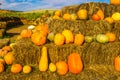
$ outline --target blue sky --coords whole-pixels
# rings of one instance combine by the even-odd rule
[[[38,9],[59,9],[64,6],[70,5],[79,4],[86,2],[104,2],[109,3],[109,0],[0,0],[0,3],[2,3],[2,5],[0,5],[1,10],[2,9],[13,10],[22,11],[26,11]]]

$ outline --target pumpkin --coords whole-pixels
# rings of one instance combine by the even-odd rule
[[[120,20],[120,13],[118,12],[116,12],[112,14],[113,21],[114,20],[116,21]]]
[[[39,61],[39,70],[42,71],[46,71],[48,68],[48,58],[47,47],[43,46],[41,52],[41,57]]]
[[[84,37],[85,38],[83,34],[75,34],[74,44],[81,45],[82,45],[84,41]]]
[[[88,15],[88,13],[86,9],[81,9],[79,10],[78,10],[77,14],[80,20],[81,19],[87,19]]]
[[[0,49],[0,57],[4,56],[3,55],[2,53],[3,51],[4,50]]]
[[[76,20],[77,19],[77,15],[73,13],[73,14],[70,15],[71,20]]]
[[[31,72],[32,70],[31,66],[29,65],[24,65],[23,68],[23,73],[26,73],[27,74]]]
[[[98,21],[102,19],[101,18],[99,15],[95,14],[92,15],[92,20]]]
[[[82,58],[81,60],[80,54],[75,52],[76,53],[71,53],[68,57],[68,63],[69,71],[74,74],[78,74],[82,71],[83,67]]]
[[[45,36],[49,33],[49,29],[48,24],[43,23],[35,27],[35,30],[40,31],[42,34],[43,32],[44,37]]]
[[[5,60],[2,58],[0,58],[0,63],[5,64]]]
[[[61,14],[61,11],[60,10],[56,10],[55,12],[55,16],[59,16],[60,18]]]
[[[60,19],[60,17],[56,15],[55,16],[54,14],[53,19]]]
[[[120,71],[120,56],[116,56],[118,57],[115,57],[114,62],[114,67],[116,71]]]
[[[68,70],[68,64],[64,61],[59,61],[57,62],[56,63],[57,72],[59,75],[63,75],[67,74]]]
[[[8,64],[9,65],[13,63],[14,59],[13,52],[8,52],[4,57],[4,59],[7,65]]]
[[[96,14],[100,17],[101,20],[105,19],[104,18],[104,12],[100,9],[99,9]]]
[[[109,37],[104,34],[99,34],[96,36],[96,40],[100,43],[105,43],[109,41]]]
[[[93,41],[93,37],[91,36],[85,36],[85,42],[89,43]]]
[[[12,64],[11,68],[11,72],[17,74],[15,73],[20,73],[22,70],[23,69],[21,64]]]
[[[27,38],[31,37],[32,33],[32,30],[26,29],[24,30],[22,30],[20,34],[20,36],[24,37],[22,38]]]
[[[115,22],[114,21],[112,17],[106,17],[105,20],[111,24]]]
[[[56,70],[56,65],[55,64],[51,62],[49,65],[49,69],[51,72],[55,72]]]
[[[74,41],[74,37],[72,31],[68,30],[63,30],[62,33],[65,37],[65,43],[68,44],[73,42]]]
[[[36,32],[32,34],[31,39],[31,40],[34,44],[39,46],[45,44],[46,42],[46,35],[45,37],[42,33],[38,32]]]
[[[63,45],[65,41],[65,38],[63,34],[59,33],[57,33],[56,35],[55,33],[54,42],[55,44],[59,46]]]
[[[65,13],[63,16],[63,19],[66,20],[70,20],[70,18],[71,18],[69,13]]]
[[[119,5],[120,5],[120,0],[110,0],[110,4]]]
[[[11,47],[9,46],[5,46],[1,49],[3,50],[7,50],[8,52],[11,51]]]
[[[111,32],[107,32],[106,35],[107,36],[109,37],[109,42],[112,42],[116,40],[116,35],[115,34]]]
[[[1,62],[0,64],[0,72],[1,74],[4,70],[4,66]]]

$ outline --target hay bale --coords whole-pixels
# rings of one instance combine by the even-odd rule
[[[60,32],[61,32],[65,29],[69,29],[74,33],[81,33],[85,35],[95,35],[101,33],[106,33],[107,31],[111,31],[112,29],[112,25],[111,25],[107,22],[103,20],[98,21],[88,20],[87,21],[85,20],[86,21],[82,20],[71,21],[69,20],[70,21],[66,20],[52,20],[50,24],[49,23],[50,31],[55,33]]]
[[[0,39],[0,48],[2,48],[4,46],[8,45],[10,41],[10,39]]]
[[[77,13],[79,9],[86,9],[88,12],[89,19],[91,19],[91,15],[95,13],[97,13],[95,12],[99,9],[98,8],[102,9],[105,14],[105,17],[109,17],[110,16],[115,12],[118,11],[116,12],[120,12],[120,6],[118,5],[112,5],[105,3],[101,3],[97,2],[99,3],[90,2],[89,3],[85,3],[77,5],[66,6],[62,8],[62,15],[66,13],[71,13],[69,14],[76,13]]]
[[[0,29],[6,29],[6,22],[0,22]]]

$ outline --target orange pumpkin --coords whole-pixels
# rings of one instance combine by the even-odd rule
[[[43,23],[35,27],[35,30],[42,32],[44,36],[45,34],[45,36],[49,33],[49,29],[48,24]]]
[[[75,35],[74,44],[81,45],[82,45],[85,39],[84,35],[82,34],[77,34]]]
[[[9,65],[13,63],[14,59],[13,52],[8,52],[4,57],[4,59],[7,65],[8,64]]]
[[[99,15],[95,14],[92,15],[92,20],[98,21],[102,19],[101,18]]]
[[[107,32],[106,35],[108,36],[109,40],[109,42],[112,42],[116,40],[116,35],[115,34],[111,32]]]
[[[20,34],[20,36],[24,37],[22,38],[27,38],[31,37],[32,33],[32,30],[26,29],[24,30],[22,30]]]
[[[11,72],[16,74],[17,73],[21,72],[22,70],[22,65],[20,64],[12,64],[11,68]]]
[[[120,0],[110,0],[110,4],[119,5],[120,5]]]
[[[69,13],[65,13],[63,16],[63,19],[66,20],[70,20],[71,19],[71,15]]]
[[[100,9],[99,9],[96,14],[100,17],[101,20],[105,19],[104,18],[104,12]]]
[[[77,74],[81,72],[83,68],[83,64],[79,53],[73,53],[68,56],[68,61],[69,71],[72,73]]]
[[[5,46],[1,49],[3,50],[7,50],[8,52],[11,51],[11,47],[9,46]]]
[[[62,33],[65,37],[65,43],[68,44],[73,42],[74,41],[74,37],[72,31],[68,30],[63,30]]]
[[[55,13],[55,15],[60,17],[61,15],[61,11],[60,10],[56,10]]]
[[[118,57],[115,57],[114,62],[114,66],[116,71],[120,71],[120,56],[116,56]]]
[[[67,74],[68,70],[68,64],[64,61],[58,61],[56,64],[57,72],[59,75],[63,75]]]
[[[38,32],[36,32],[32,34],[31,39],[31,40],[34,44],[40,46],[38,45],[42,45],[46,43],[46,35],[45,37],[42,33]]]
[[[1,74],[4,70],[4,66],[1,62],[0,64],[0,72]]]
[[[77,13],[77,14],[80,20],[81,19],[87,19],[88,15],[88,13],[86,9],[80,9]]]
[[[65,39],[64,35],[60,34],[62,33],[57,33],[54,38],[54,43],[59,46],[64,44]]]

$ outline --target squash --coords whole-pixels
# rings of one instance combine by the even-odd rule
[[[56,65],[55,64],[51,62],[49,65],[49,69],[51,72],[55,72],[56,70]]]
[[[15,63],[17,64],[12,64],[11,68],[11,72],[15,74],[18,73],[20,73],[22,70],[23,69],[21,64]]]
[[[61,33],[57,33],[54,38],[54,43],[58,46],[60,46],[64,44],[65,40],[64,34],[63,36]]]
[[[1,62],[0,65],[0,73],[2,73],[3,72],[5,68],[3,64]]]
[[[66,20],[70,20],[70,14],[69,13],[65,13],[63,16],[63,19]]]
[[[68,70],[68,64],[64,61],[59,61],[57,62],[56,63],[57,72],[59,75],[63,75],[67,74]]]
[[[76,20],[78,16],[77,15],[73,13],[73,14],[70,15],[71,20]]]
[[[104,34],[99,34],[96,36],[96,40],[100,43],[107,43],[109,41],[109,37]]]
[[[120,13],[118,12],[116,12],[112,14],[112,17],[114,21],[116,21],[120,20]]]
[[[33,32],[31,31],[33,30],[26,29],[24,30],[22,30],[20,34],[21,37],[26,38],[30,38]]]
[[[85,42],[89,43],[93,41],[93,37],[91,36],[85,36]]]
[[[110,0],[110,4],[119,5],[120,5],[120,0]]]
[[[116,71],[120,71],[120,56],[116,56],[118,57],[115,57],[114,62],[114,67]]]
[[[106,17],[105,20],[109,23],[111,24],[115,22],[114,21],[112,17]]]
[[[75,34],[74,44],[81,45],[83,44],[85,38],[83,34]]]
[[[34,44],[39,46],[45,44],[46,42],[46,36],[45,36],[41,33],[38,31],[39,32],[34,32],[31,37],[31,40]]]
[[[65,37],[65,43],[68,44],[73,42],[74,41],[74,37],[72,31],[68,30],[63,30],[62,33]]]
[[[55,15],[51,18],[56,19],[60,19],[60,17],[56,15]]]
[[[83,65],[82,60],[80,56],[80,54],[75,52],[76,53],[71,53],[68,57],[68,63],[69,71],[74,74],[79,74],[83,69]]]
[[[4,57],[4,59],[7,65],[9,65],[13,63],[14,59],[13,52],[8,52]]]
[[[106,35],[107,36],[109,37],[109,42],[114,42],[116,39],[116,35],[115,34],[111,32],[107,32]]]
[[[46,71],[48,68],[48,58],[47,47],[43,46],[42,49],[41,53],[41,57],[39,61],[39,70],[42,71]]]
[[[87,19],[88,17],[88,11],[85,9],[81,9],[79,10],[78,10],[77,14],[80,20],[81,19]]]
[[[54,41],[55,34],[52,32],[50,32],[47,37],[48,40],[50,41]]]
[[[24,65],[23,68],[23,73],[27,74],[31,72],[32,70],[31,66],[29,65]]]

